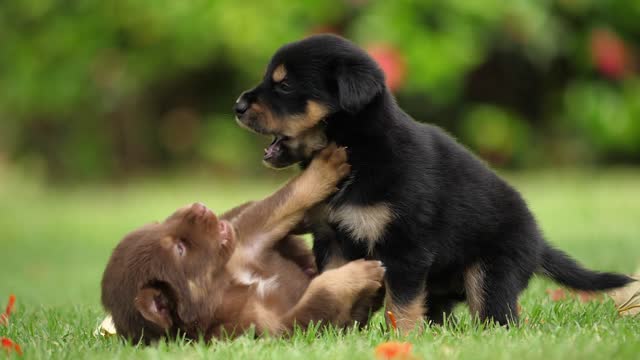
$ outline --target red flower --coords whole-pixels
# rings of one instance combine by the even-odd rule
[[[18,355],[22,356],[23,354],[21,347],[17,344],[8,338],[3,337],[1,338],[0,339],[1,345],[7,354],[8,355],[11,351],[15,351]]]
[[[4,313],[0,314],[0,324],[4,325],[8,324],[8,320],[11,312],[12,312],[15,302],[16,298],[15,295],[11,294],[9,298],[9,302]]]
[[[375,348],[375,352],[376,358],[381,360],[394,359],[400,360],[401,359],[411,359],[415,358],[411,354],[412,344],[405,342],[386,342],[379,345]]]
[[[367,46],[367,50],[369,54],[378,64],[385,74],[387,87],[392,91],[396,91],[403,85],[407,70],[403,56],[396,48],[388,44],[378,44]]]
[[[627,75],[631,67],[632,62],[631,58],[631,54],[623,40],[618,37],[614,32],[606,29],[596,29],[592,31],[590,41],[591,57],[593,62],[601,73],[606,76],[613,79],[619,79]]]

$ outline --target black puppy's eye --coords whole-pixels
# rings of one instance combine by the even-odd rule
[[[184,256],[186,252],[186,248],[183,242],[182,241],[178,241],[175,246],[175,250],[178,255],[182,257],[183,256]]]
[[[278,83],[276,83],[275,87],[277,91],[281,92],[286,94],[292,92],[292,88],[290,84],[286,81],[282,81]]]

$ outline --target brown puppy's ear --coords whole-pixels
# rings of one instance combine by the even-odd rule
[[[173,324],[169,307],[170,305],[168,297],[160,289],[151,287],[146,287],[138,291],[138,292],[134,300],[135,307],[145,319],[155,324],[164,330],[168,330]]]
[[[338,67],[337,73],[338,99],[340,108],[350,114],[354,114],[362,110],[364,106],[371,102],[373,98],[384,91],[385,85],[384,74],[378,66],[371,60],[369,59],[360,63],[348,64],[343,64]]]

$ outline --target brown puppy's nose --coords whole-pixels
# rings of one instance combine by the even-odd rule
[[[234,111],[238,117],[242,115],[246,112],[249,107],[249,104],[244,95],[243,93],[238,99],[235,104],[234,107]]]

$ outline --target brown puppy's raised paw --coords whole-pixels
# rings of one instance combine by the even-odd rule
[[[338,190],[336,185],[350,172],[351,167],[347,162],[347,154],[345,148],[339,148],[334,144],[330,144],[329,146],[318,153],[313,159],[307,168],[301,175],[298,182],[298,190],[313,198],[313,201],[321,201]]]
[[[336,191],[336,187],[340,180],[341,180],[350,173],[351,167],[347,162],[347,155],[346,148],[337,146],[336,144],[332,143],[316,155],[311,162],[305,173],[319,183],[320,187],[324,188],[329,187],[327,190]]]

